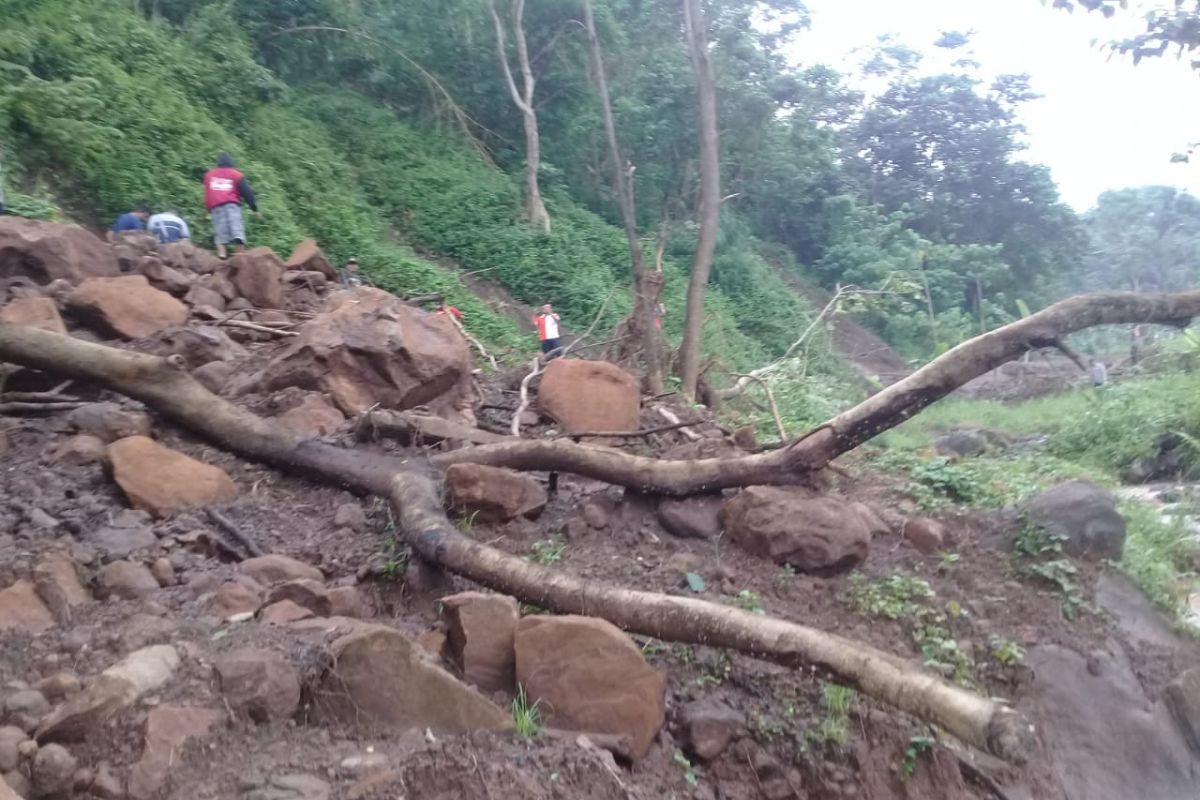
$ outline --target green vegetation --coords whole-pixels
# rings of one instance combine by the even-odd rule
[[[531,557],[534,562],[543,565],[552,565],[561,560],[566,548],[566,542],[560,537],[555,536],[547,539],[537,540],[531,545]]]
[[[673,757],[673,762],[678,765],[683,772],[683,777],[687,784],[694,786],[698,784],[699,780],[699,773],[697,769],[681,750],[676,750]]]
[[[1182,516],[1164,520],[1161,510],[1142,502],[1128,500],[1119,504],[1119,510],[1126,519],[1127,531],[1124,553],[1119,565],[1141,588],[1148,598],[1174,618],[1178,618],[1182,606],[1191,592],[1200,591],[1200,579],[1197,575],[1195,555],[1200,552],[1200,542],[1193,536],[1189,536]]]
[[[1024,648],[1014,641],[1002,636],[994,634],[989,637],[988,643],[992,658],[1002,666],[1011,668],[1019,665],[1023,662],[1025,654]]]
[[[818,726],[805,730],[805,737],[813,743],[826,745],[836,749],[844,748],[849,740],[849,712],[857,693],[848,687],[828,682],[821,682],[821,705],[825,713]]]
[[[539,707],[540,701],[529,704],[525,686],[518,684],[517,692],[511,704],[512,716],[516,733],[520,737],[528,739],[537,737],[541,732],[542,727]]]
[[[902,775],[906,778],[912,778],[916,773],[920,758],[932,752],[936,739],[928,733],[921,733],[911,736],[905,750],[901,766]]]

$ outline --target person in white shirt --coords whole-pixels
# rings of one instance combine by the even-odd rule
[[[174,242],[190,238],[190,229],[186,222],[175,209],[167,209],[151,216],[147,223],[147,229],[162,244]]]
[[[1103,362],[1093,359],[1091,362],[1090,373],[1093,386],[1098,387],[1104,386],[1108,380],[1107,369]]]
[[[542,352],[546,354],[558,349],[560,345],[559,322],[559,315],[552,310],[551,304],[547,303],[542,307],[541,312],[532,319],[538,331]]]

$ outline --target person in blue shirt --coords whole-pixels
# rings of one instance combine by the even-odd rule
[[[111,239],[126,231],[140,231],[145,230],[146,222],[150,215],[150,209],[144,203],[131,211],[118,216],[111,230]]]

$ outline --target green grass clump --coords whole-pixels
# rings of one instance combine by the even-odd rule
[[[1159,509],[1149,504],[1134,500],[1124,500],[1119,505],[1119,510],[1126,519],[1127,529],[1124,551],[1119,565],[1137,584],[1151,601],[1174,619],[1178,619],[1188,592],[1200,591],[1200,577],[1196,574],[1193,558],[1200,549],[1200,542],[1187,531],[1182,515],[1171,519],[1164,519]]]

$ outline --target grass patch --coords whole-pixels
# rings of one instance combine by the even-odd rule
[[[530,704],[524,685],[518,685],[517,693],[512,702],[512,716],[517,735],[523,738],[535,738],[540,734],[542,728],[539,708],[540,700]]]
[[[1165,520],[1159,509],[1149,504],[1134,500],[1126,500],[1119,503],[1119,509],[1127,522],[1127,535],[1123,554],[1119,567],[1133,579],[1151,601],[1175,620],[1179,619],[1188,594],[1200,590],[1200,583],[1192,559],[1200,549],[1200,544],[1187,533],[1182,515]]]

